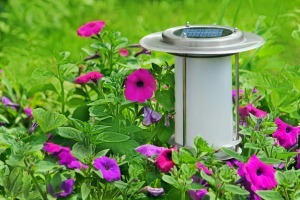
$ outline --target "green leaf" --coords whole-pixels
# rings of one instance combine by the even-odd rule
[[[126,183],[122,181],[116,181],[112,184],[118,188],[124,189],[128,187],[129,186],[128,183]]]
[[[38,68],[33,71],[31,77],[35,79],[45,79],[57,76],[53,73],[53,72],[44,67],[40,67],[42,68]]]
[[[200,173],[202,178],[209,182],[211,185],[215,186],[216,184],[215,180],[210,176],[208,175],[202,170]]]
[[[225,184],[225,190],[234,194],[244,195],[248,195],[249,193],[249,192],[237,186],[233,185]]]
[[[56,89],[52,83],[48,83],[44,84],[41,84],[35,85],[29,89],[29,90],[26,95],[28,98],[39,92],[45,92],[47,90],[53,91],[57,93]]]
[[[171,86],[168,90],[158,91],[155,94],[155,98],[159,104],[161,104],[163,106],[164,110],[169,111],[173,109],[174,109],[175,103],[174,89]]]
[[[171,185],[175,187],[176,188],[180,188],[180,184],[179,186],[178,180],[177,182],[172,176],[167,175],[163,175],[162,178],[162,180]]]
[[[75,144],[74,144],[72,148],[72,154],[82,162],[83,162],[93,155],[93,148],[91,143],[89,147],[86,147],[83,143],[79,142]]]
[[[83,200],[87,199],[90,193],[91,189],[91,182],[88,180],[86,180],[81,186],[81,195]]]
[[[36,171],[39,172],[43,173],[54,169],[59,167],[58,165],[48,161],[41,161],[37,164],[37,168]]]
[[[98,140],[96,141],[102,143],[113,142],[123,142],[129,140],[130,138],[129,136],[115,132],[103,132],[99,134],[96,139]]]
[[[109,116],[109,114],[108,114],[105,106],[101,106],[100,105],[96,106],[93,106],[89,108],[90,115],[91,117],[95,116],[100,117]]]
[[[284,200],[284,199],[280,194],[279,192],[270,190],[258,190],[257,192],[256,190],[256,194],[257,194],[262,198],[266,200]]]
[[[83,133],[80,131],[76,129],[69,127],[61,127],[57,129],[57,134],[63,137],[68,139],[72,139],[76,141],[83,141]]]
[[[106,155],[108,153],[109,149],[105,149],[99,152],[95,155],[95,158],[99,158]]]
[[[277,159],[273,158],[260,158],[261,161],[267,164],[278,164],[282,163],[282,160]]]
[[[188,188],[188,190],[199,190],[204,188],[204,186],[200,184],[192,183]]]
[[[245,162],[245,158],[238,153],[229,148],[225,147],[221,147],[221,150],[225,153],[241,162]]]
[[[244,148],[247,148],[256,150],[260,150],[262,148],[260,147],[255,144],[249,143],[245,143]]]
[[[34,117],[38,124],[45,133],[57,128],[61,126],[65,123],[66,123],[67,119],[63,114],[58,114],[60,113],[49,111],[45,111],[45,110],[41,108],[36,108],[38,109],[34,109],[32,113]]]

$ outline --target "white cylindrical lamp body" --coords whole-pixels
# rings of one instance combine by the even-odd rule
[[[177,144],[192,147],[195,136],[200,136],[207,141],[209,145],[218,148],[232,142],[234,137],[233,128],[232,92],[232,79],[231,56],[227,55],[226,56],[216,57],[187,57],[175,56],[175,137],[175,141]]]

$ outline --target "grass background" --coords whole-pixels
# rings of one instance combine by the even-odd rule
[[[300,42],[300,32],[298,27],[300,23],[300,12],[299,8],[300,0],[287,1],[283,0],[267,0],[263,1],[257,0],[183,0],[30,0],[0,0],[0,69],[4,70],[13,83],[29,86],[36,83],[30,77],[31,72],[37,67],[43,66],[51,68],[55,65],[53,58],[56,52],[65,51],[70,51],[75,62],[86,56],[80,48],[87,47],[90,42],[88,38],[81,38],[76,35],[77,28],[88,21],[97,20],[103,20],[107,23],[105,29],[119,31],[133,43],[138,43],[142,37],[153,32],[162,31],[171,27],[183,25],[188,21],[192,24],[214,24],[237,27],[241,30],[256,33],[264,37],[267,42],[258,52],[256,51],[250,56],[246,53],[241,54],[241,68],[257,71],[267,70],[272,71],[281,70],[283,66],[299,66]]]

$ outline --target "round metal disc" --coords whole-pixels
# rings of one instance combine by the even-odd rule
[[[230,27],[210,25],[194,25],[189,27],[181,26],[168,29],[162,32],[158,32],[150,34],[144,37],[140,41],[140,43],[144,48],[156,51],[166,52],[172,54],[195,56],[213,56],[222,55],[233,54],[246,51],[257,48],[261,46],[265,43],[265,40],[261,37],[255,34],[241,31]]]

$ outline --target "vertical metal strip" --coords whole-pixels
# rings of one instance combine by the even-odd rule
[[[235,103],[236,113],[234,114],[236,114],[235,118],[236,124],[236,140],[240,139],[239,138],[238,131],[239,133],[239,122],[240,124],[239,119],[239,55],[237,52],[235,55],[235,90],[236,88]]]
[[[187,145],[186,144],[186,88],[187,90],[186,85],[186,57],[183,57],[183,68],[182,73],[183,89],[183,146]]]

